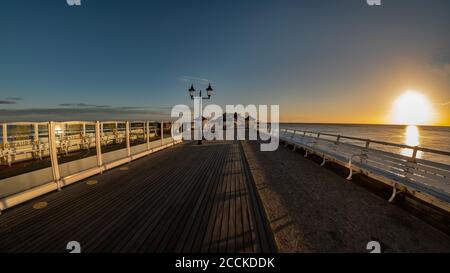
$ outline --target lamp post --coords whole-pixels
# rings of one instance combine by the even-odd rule
[[[200,139],[198,140],[198,144],[200,145],[202,144],[203,134],[203,124],[202,105],[202,100],[210,100],[213,93],[213,87],[212,89],[210,82],[207,88],[206,87],[207,97],[202,97],[202,90],[199,90],[199,95],[197,98],[195,95],[196,91],[192,83],[191,87],[188,90],[190,96],[192,100],[199,99],[200,101],[200,105],[201,133]]]

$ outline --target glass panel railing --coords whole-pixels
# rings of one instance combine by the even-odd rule
[[[152,121],[154,122],[149,122],[149,126],[150,134],[149,133],[150,138],[150,142],[156,141],[157,140],[161,140],[161,122],[156,122]]]
[[[138,145],[147,143],[146,134],[146,122],[130,122],[130,146],[134,146]]]
[[[0,125],[2,133],[2,138],[0,146],[0,198],[8,196],[51,181],[53,180],[51,165],[48,132],[48,123],[6,123]]]
[[[164,122],[163,125],[163,138],[171,138],[171,124],[172,126],[171,122]]]
[[[95,123],[91,122],[58,122],[54,124],[55,133],[55,137],[58,160],[61,176],[63,177],[77,173],[94,167],[97,165],[96,156],[96,144]]]
[[[102,152],[105,153],[126,148],[126,122],[115,122],[113,123],[101,123]]]

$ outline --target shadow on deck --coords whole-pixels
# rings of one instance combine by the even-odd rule
[[[97,185],[88,185],[84,180],[57,192],[51,193],[4,212],[0,217],[0,252],[68,252],[65,247],[69,241],[79,241],[83,252],[276,252],[271,230],[269,229],[241,148],[238,142],[221,142],[217,141],[198,146],[193,142],[187,143],[150,155],[125,166],[129,168],[117,168],[89,179],[98,181]],[[48,207],[38,210],[33,209],[33,204],[40,201],[48,201]]]

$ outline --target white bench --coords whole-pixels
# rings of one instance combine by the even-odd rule
[[[309,154],[315,154],[323,158],[322,166],[328,161],[335,162],[349,169],[349,175],[346,179],[351,179],[353,173],[361,173],[390,185],[393,187],[393,193],[389,201],[393,201],[396,195],[399,190],[407,191],[447,210],[450,209],[450,166],[428,160],[420,159],[416,158],[417,151],[423,148],[413,147],[407,147],[414,150],[413,155],[409,157],[403,155],[371,148],[369,146],[370,143],[378,143],[398,146],[398,144],[372,141],[336,135],[318,133],[286,129],[280,129],[280,140],[289,145],[293,145],[294,149],[301,148],[305,150],[305,158]],[[348,143],[340,142],[343,138],[360,140],[366,142],[366,146],[360,146]],[[321,136],[335,137],[335,140],[323,138]],[[433,152],[433,150],[425,149],[425,150]]]

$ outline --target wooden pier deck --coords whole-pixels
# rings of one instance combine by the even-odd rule
[[[94,186],[82,181],[56,192],[51,193],[3,212],[0,218],[0,252],[68,252],[65,247],[69,241],[77,241],[81,244],[82,252],[230,252],[274,252],[276,249],[271,231],[267,224],[250,172],[239,142],[220,142],[216,141],[199,146],[194,143],[184,143],[91,178],[86,181],[97,181]],[[43,200],[48,203],[47,207],[37,210],[32,205]]]
[[[264,153],[259,151],[259,142],[243,141],[242,146],[258,192],[267,214],[267,218],[273,231],[279,252],[307,252],[368,252],[366,246],[369,241],[376,241],[380,243],[382,252],[450,252],[450,235],[436,228],[425,221],[399,206],[388,202],[390,190],[386,196],[382,197],[355,183],[346,180],[346,171],[341,175],[326,166],[320,167],[320,159],[316,162],[309,157],[305,159],[301,150],[293,151],[282,146],[275,152]],[[450,223],[444,214],[437,219],[443,225]],[[358,180],[356,175],[353,180]],[[427,211],[432,216],[431,211]]]

